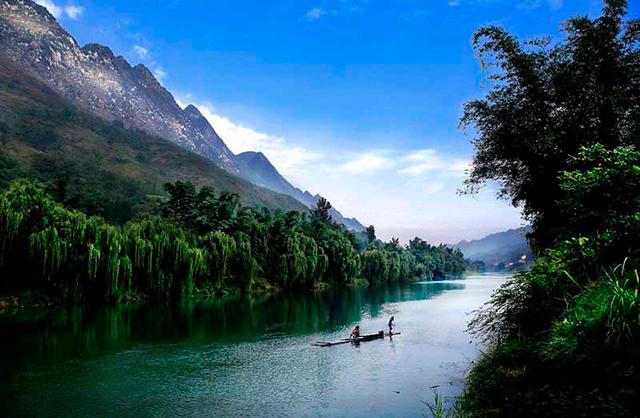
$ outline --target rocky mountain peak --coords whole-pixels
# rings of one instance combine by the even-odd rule
[[[133,70],[138,80],[148,86],[155,87],[162,87],[153,74],[144,64],[138,64],[133,67]]]
[[[91,56],[96,60],[100,59],[104,60],[113,61],[115,58],[113,51],[108,47],[95,43],[88,43],[80,49],[86,54]]]
[[[38,16],[43,19],[48,20],[54,23],[56,22],[55,17],[43,6],[37,3],[29,4],[30,3],[25,1],[19,0],[4,0],[10,8],[15,9],[19,7],[27,9]]]
[[[46,9],[30,0],[0,0],[0,60],[8,60],[22,68],[29,74],[82,109],[109,121],[118,121],[128,128],[135,128],[175,143],[208,159],[227,171],[268,189],[291,196],[307,205],[314,204],[319,196],[311,197],[294,187],[277,171],[264,154],[257,152],[234,155],[200,111],[191,104],[183,110],[147,67],[141,64],[132,67],[123,56],[118,56],[108,47],[93,43],[80,47],[72,36],[64,30]]]
[[[199,119],[204,118],[204,117],[197,107],[192,104],[188,104],[184,110],[185,115],[186,115],[192,119]]]
[[[0,5],[0,58],[13,61],[33,76],[82,108],[107,120],[120,120],[125,126],[140,129],[150,134],[170,140],[215,162],[222,168],[237,175],[238,169],[233,160],[233,155],[204,118],[195,124],[187,118],[172,96],[156,79],[148,68],[140,64],[133,67],[122,57],[117,57],[109,47],[91,43],[80,48],[75,41],[44,8],[29,0],[1,0]]]
[[[258,151],[247,151],[237,155],[238,158],[250,163],[255,164],[263,164],[270,169],[276,172],[278,172],[268,159],[262,152]]]
[[[266,163],[268,163],[271,165],[270,161],[267,158],[263,153],[258,151],[256,154],[257,159]]]

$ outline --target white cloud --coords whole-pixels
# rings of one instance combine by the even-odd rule
[[[460,4],[460,0],[448,0],[448,5],[453,7],[461,5]]]
[[[84,8],[80,6],[74,5],[66,5],[64,9],[67,16],[74,20],[77,20],[84,12]]]
[[[403,162],[409,165],[399,171],[401,172],[399,173],[411,175],[420,175],[432,171],[444,169],[444,162],[442,162],[434,149],[426,149],[424,150],[418,150],[407,155],[402,158]]]
[[[305,15],[305,19],[309,21],[316,21],[326,16],[335,16],[342,15],[340,16],[356,15],[365,12],[365,7],[369,0],[321,0],[322,7],[315,7],[308,10]]]
[[[490,233],[521,225],[519,212],[503,201],[498,201],[492,191],[487,190],[474,197],[457,196],[456,191],[462,184],[462,175],[469,164],[466,156],[450,155],[432,148],[412,150],[372,149],[354,153],[342,150],[338,152],[329,148],[319,151],[313,150],[282,136],[255,130],[222,115],[211,105],[183,95],[178,104],[184,108],[189,101],[194,103],[233,152],[261,151],[283,175],[297,187],[326,196],[345,216],[356,217],[365,225],[374,224],[379,237],[386,240],[396,235],[405,242],[417,235],[433,243],[458,241],[462,239],[479,238]],[[313,143],[322,146],[323,138],[315,138]],[[359,143],[367,143],[367,138],[359,138]]]
[[[354,159],[345,163],[341,167],[345,170],[354,174],[370,174],[384,170],[386,170],[394,167],[395,163],[392,159],[387,157],[385,151],[372,151],[367,153],[361,154]]]
[[[143,60],[148,58],[149,54],[149,49],[141,46],[139,45],[134,45],[133,49],[138,56],[139,58]]]
[[[84,11],[83,7],[77,5],[69,4],[63,7],[58,5],[52,0],[35,0],[36,3],[44,7],[57,19],[59,19],[66,16],[74,20],[76,20],[82,15]]]
[[[234,122],[228,118],[218,114],[213,106],[205,102],[194,104],[213,127],[229,148],[236,154],[248,151],[263,152],[280,173],[288,177],[288,180],[296,180],[304,171],[308,170],[311,164],[320,161],[324,156],[300,146],[288,143],[284,138],[266,133],[257,131]],[[184,108],[191,95],[187,95],[185,99],[178,100],[178,104]]]
[[[465,175],[464,174],[471,169],[471,163],[469,160],[465,160],[457,159],[458,160],[453,160],[448,166],[448,171],[454,173],[461,175]]]
[[[344,171],[358,175],[365,175],[387,171],[396,174],[406,175],[418,178],[433,174],[440,176],[459,177],[464,174],[470,166],[469,160],[444,155],[433,149],[425,149],[402,152],[394,150],[377,149],[340,157],[334,157],[332,163]]]
[[[306,19],[310,21],[314,21],[318,20],[323,16],[328,14],[329,12],[321,8],[315,8],[309,9],[306,14]]]
[[[407,166],[399,171],[402,174],[418,176],[431,172],[437,172],[456,173],[463,174],[469,168],[469,161],[456,158],[451,158],[440,155],[435,149],[424,149],[411,152],[400,159]]]
[[[158,66],[154,68],[153,67],[152,72],[155,78],[161,83],[165,80],[168,74],[161,66]]]
[[[154,59],[149,48],[138,44],[135,44],[132,49],[137,58],[148,67],[153,74],[156,79],[161,83],[167,78],[168,74],[166,70]]]

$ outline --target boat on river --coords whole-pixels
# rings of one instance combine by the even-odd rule
[[[312,345],[320,347],[326,347],[343,344],[352,343],[359,344],[357,343],[381,339],[387,336],[393,336],[401,334],[399,333],[395,333],[391,334],[387,333],[385,335],[384,331],[379,331],[378,333],[362,335],[356,338],[350,338],[337,341],[333,342],[329,342],[323,341],[312,343]]]

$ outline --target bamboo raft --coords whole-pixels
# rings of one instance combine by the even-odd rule
[[[400,333],[395,333],[391,334],[387,333],[385,335],[384,331],[379,331],[378,333],[372,334],[363,335],[357,338],[349,338],[333,342],[322,341],[318,342],[312,343],[313,346],[323,347],[327,347],[337,345],[351,343],[356,343],[364,342],[381,339],[387,336],[391,336],[400,335]]]

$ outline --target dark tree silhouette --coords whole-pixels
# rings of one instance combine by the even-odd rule
[[[376,240],[375,227],[372,225],[371,225],[366,228],[367,239],[370,244]]]
[[[640,73],[640,23],[636,21],[623,22],[627,6],[626,0],[610,0],[605,2],[602,16],[595,19],[579,17],[568,20],[564,26],[567,38],[553,45],[548,37],[523,42],[501,28],[494,26],[483,27],[474,35],[473,43],[491,86],[485,97],[466,104],[460,126],[476,128],[477,137],[474,141],[476,152],[464,192],[473,193],[487,181],[497,181],[501,186],[499,194],[517,206],[522,206],[524,214],[532,223],[534,249],[541,250],[574,233],[567,230],[557,203],[564,197],[559,182],[560,173],[568,168],[569,157],[577,155],[580,147],[600,144],[609,149],[621,145],[637,145],[640,140]]]
[[[329,211],[332,207],[331,203],[323,197],[321,197],[316,204],[316,206],[311,212],[311,217],[313,221],[320,223],[326,224],[330,224],[333,222]]]

